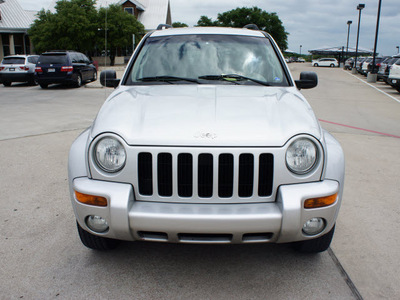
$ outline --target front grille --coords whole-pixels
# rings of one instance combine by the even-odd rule
[[[206,198],[218,197],[219,198],[230,198],[234,196],[241,198],[248,198],[256,196],[261,197],[267,197],[272,195],[273,189],[273,177],[274,159],[272,154],[268,153],[263,153],[255,155],[250,153],[244,153],[237,155],[229,153],[221,153],[217,154],[205,153],[196,154],[186,153],[181,153],[175,156],[170,153],[158,153],[142,152],[138,154],[137,170],[138,176],[139,194],[143,196],[150,196],[157,195],[161,197],[171,197],[175,194],[182,198],[189,198],[193,197]]]

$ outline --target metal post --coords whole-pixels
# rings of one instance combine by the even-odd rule
[[[350,26],[352,23],[352,21],[350,20],[348,21],[347,22],[348,28],[347,41],[346,54],[346,58],[348,58],[348,54],[349,38],[350,30]]]
[[[302,45],[300,45],[300,55],[301,57],[301,53]]]
[[[377,42],[378,38],[379,26],[380,19],[381,5],[381,0],[379,0],[378,8],[377,19],[376,30],[375,37],[374,50],[372,66],[372,74],[375,74],[375,70],[376,54]]]
[[[399,46],[396,46],[397,50],[397,53],[399,53]]]
[[[359,35],[360,28],[361,16],[361,11],[365,6],[365,4],[360,4],[357,6],[357,10],[359,10],[358,28],[357,32],[356,49],[355,59],[354,64],[353,73],[356,73],[357,60],[358,54]]]

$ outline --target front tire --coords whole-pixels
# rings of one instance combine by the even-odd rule
[[[88,232],[81,228],[81,226],[77,223],[78,232],[82,243],[87,247],[91,249],[103,251],[111,250],[115,248],[119,245],[120,241],[118,240],[111,239],[98,236],[92,234]]]
[[[333,227],[329,232],[324,235],[320,237],[315,239],[297,242],[293,243],[293,248],[298,251],[304,253],[317,253],[325,251],[328,249],[331,243],[333,236],[335,228],[335,226],[333,226]]]
[[[92,80],[91,81],[93,82],[97,80],[97,73],[96,70],[93,74]]]
[[[12,83],[13,82],[3,82],[3,85],[6,87],[10,87]]]
[[[330,67],[334,67],[334,64],[330,64]]]
[[[49,84],[40,83],[42,84],[39,84],[42,89],[47,89],[48,85]]]
[[[314,65],[314,67],[318,67],[319,66],[316,62]]]

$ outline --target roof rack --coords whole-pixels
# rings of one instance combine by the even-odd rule
[[[255,30],[260,30],[258,26],[254,24],[248,24],[243,27],[243,28]]]
[[[157,30],[161,30],[170,28],[174,28],[170,25],[168,24],[159,24],[157,28]]]

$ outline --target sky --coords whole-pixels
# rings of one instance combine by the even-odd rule
[[[355,47],[356,43],[358,20],[358,15],[357,5],[362,2],[366,7],[362,10],[359,43],[359,47],[373,50],[374,46],[379,0],[259,0],[170,0],[171,6],[172,22],[184,22],[190,26],[196,25],[202,14],[216,21],[218,14],[240,7],[251,7],[256,6],[268,12],[275,12],[281,20],[285,29],[289,33],[288,40],[288,49],[299,53],[301,44],[301,54],[307,54],[309,50],[325,47],[346,47],[348,27],[347,21],[352,20],[350,27],[349,47]],[[400,0],[382,0],[380,21],[378,37],[377,52],[381,55],[393,55],[397,53],[396,46],[400,46]],[[48,7],[50,0],[19,0],[22,7],[29,10],[38,10]]]

